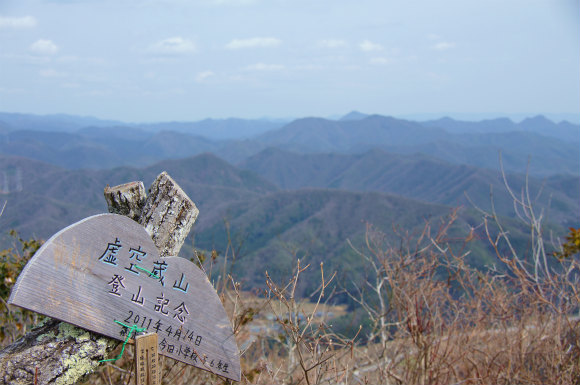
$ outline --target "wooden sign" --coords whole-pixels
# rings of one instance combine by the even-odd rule
[[[156,333],[149,333],[149,334],[137,336],[135,339],[135,350],[136,368],[135,372],[136,376],[136,385],[160,385],[161,381],[160,364],[158,354],[158,337]]]
[[[158,334],[158,350],[160,354],[234,380],[240,381],[240,364],[238,350],[228,317],[216,292],[204,273],[191,262],[179,257],[161,258],[151,239],[143,227],[127,217],[114,214],[102,214],[87,218],[58,232],[43,245],[24,268],[17,281],[10,296],[9,303],[40,313],[119,340],[124,340],[130,327],[136,326]]]

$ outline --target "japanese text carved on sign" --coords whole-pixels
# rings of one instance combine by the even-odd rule
[[[131,326],[135,325],[158,334],[158,353],[237,381],[240,377],[239,355],[230,323],[217,294],[205,275],[191,262],[179,257],[161,258],[147,232],[137,223],[126,217],[113,214],[102,214],[87,218],[62,230],[47,241],[24,268],[12,292],[8,302],[119,340],[125,340],[128,329],[115,321]]]

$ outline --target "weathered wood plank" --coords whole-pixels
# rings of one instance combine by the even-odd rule
[[[80,378],[94,370],[99,365],[98,361],[107,355],[118,344],[117,340],[104,337],[95,333],[91,333],[71,325],[53,320],[33,330],[17,342],[0,350],[0,368],[5,368],[0,377],[0,384],[29,384],[34,383],[36,368],[38,374],[37,381],[38,385],[49,384],[71,384],[77,382]],[[125,204],[130,207],[139,207],[142,194],[126,194]],[[174,245],[183,244],[188,232],[183,229],[177,233],[183,239],[174,241]],[[116,190],[124,190],[123,186],[131,185],[132,183],[111,188],[109,193],[114,194]],[[149,223],[141,218],[147,213],[142,211],[141,217],[137,218],[146,227]],[[159,252],[164,255],[168,255],[169,251],[160,247]],[[158,189],[151,189],[151,195],[162,192]],[[176,247],[172,246],[171,253],[177,254]],[[178,227],[177,223],[172,225],[166,223],[167,227]],[[152,202],[162,198],[151,197]],[[112,205],[109,211],[118,209]],[[171,216],[166,221],[171,221]]]
[[[167,173],[163,172],[156,179],[150,188],[148,197],[144,205],[143,212],[139,222],[147,231],[160,251],[161,256],[177,256],[189,232],[199,213],[198,209],[185,193]]]

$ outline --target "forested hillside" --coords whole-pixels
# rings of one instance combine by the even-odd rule
[[[505,181],[519,195],[525,185],[535,198],[535,209],[543,211],[544,223],[556,236],[564,234],[567,227],[576,226],[580,209],[580,181],[577,174],[580,145],[574,141],[574,129],[580,139],[580,127],[567,123],[555,124],[540,116],[517,124],[507,119],[477,122],[463,122],[447,119],[425,122],[414,122],[379,116],[350,115],[339,121],[315,118],[299,119],[281,127],[274,123],[234,120],[138,125],[81,118],[54,116],[46,119],[46,129],[42,129],[42,117],[4,114],[4,131],[0,138],[0,185],[6,207],[1,218],[4,244],[10,242],[7,231],[14,228],[24,237],[46,238],[71,223],[106,210],[102,192],[104,187],[142,179],[147,186],[161,171],[167,171],[196,203],[201,212],[193,235],[183,251],[191,256],[193,246],[202,250],[225,250],[227,246],[226,227],[238,246],[240,259],[233,267],[234,271],[253,285],[263,284],[263,266],[279,280],[291,273],[293,260],[299,257],[312,262],[324,261],[331,270],[362,274],[362,268],[347,241],[362,242],[367,222],[385,228],[399,226],[413,232],[427,221],[439,222],[456,207],[462,207],[453,231],[459,234],[474,230],[483,241],[472,245],[474,251],[468,259],[475,267],[494,262],[492,251],[486,244],[481,226],[483,216],[475,209],[491,210],[492,206],[510,227],[514,242],[524,245],[526,241],[517,223],[512,198],[506,190]],[[234,138],[273,128],[243,141]],[[504,165],[507,171],[505,180],[499,167],[499,151]],[[212,139],[195,135],[215,129]],[[525,177],[527,157],[531,157],[529,178]],[[223,159],[239,159],[235,165]]]

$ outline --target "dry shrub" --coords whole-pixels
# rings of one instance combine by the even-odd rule
[[[307,307],[304,302],[298,301],[295,296],[296,288],[302,272],[309,267],[300,267],[300,260],[298,260],[296,271],[291,281],[284,286],[277,286],[266,273],[268,290],[266,296],[270,309],[276,318],[276,322],[281,326],[280,340],[283,344],[285,352],[284,357],[285,365],[279,365],[282,382],[289,384],[320,384],[325,383],[334,384],[343,382],[349,376],[348,369],[349,360],[352,359],[352,350],[354,346],[354,340],[347,340],[334,333],[324,321],[315,319],[319,308],[335,275],[326,281],[324,274],[323,263],[320,264],[321,278],[321,284],[317,293],[317,299],[313,307]]]
[[[28,331],[44,317],[36,313],[24,309],[13,307],[9,307],[7,303],[12,288],[16,282],[18,276],[28,261],[41,246],[42,242],[33,239],[25,240],[18,235],[16,231],[12,230],[10,234],[14,242],[13,246],[0,251],[0,347],[8,345],[14,342]]]
[[[513,199],[517,215],[530,230],[530,248],[525,259],[522,250],[516,250],[495,211],[483,212],[483,233],[495,253],[498,265],[478,270],[467,265],[468,244],[474,237],[474,228],[459,245],[448,236],[450,227],[457,220],[457,210],[435,229],[427,223],[419,236],[411,237],[407,234],[399,234],[399,242],[396,247],[389,243],[385,234],[368,225],[364,250],[356,250],[372,269],[372,273],[365,283],[349,295],[366,311],[374,326],[369,338],[373,343],[358,347],[357,366],[352,372],[353,382],[392,384],[580,384],[580,298],[579,293],[580,265],[578,259],[577,230],[572,228],[568,241],[554,257],[546,252],[542,227],[543,215],[536,213],[526,185],[517,196],[505,180],[506,186]]]
[[[375,326],[371,338],[376,342],[359,348],[358,368],[353,371],[354,379],[367,383],[424,384],[466,383],[471,384],[567,384],[578,383],[580,374],[579,327],[577,314],[579,302],[577,293],[579,268],[577,259],[570,258],[557,261],[557,266],[548,268],[550,273],[533,271],[534,261],[527,262],[503,255],[496,249],[503,268],[480,271],[466,265],[464,247],[457,254],[447,242],[447,231],[456,218],[456,212],[432,235],[431,226],[427,224],[412,248],[390,247],[382,233],[369,226],[367,230],[366,252],[361,254],[374,268],[374,277],[366,283],[374,295],[374,299],[362,291],[350,295],[367,311]],[[497,238],[489,240],[497,247]]]

